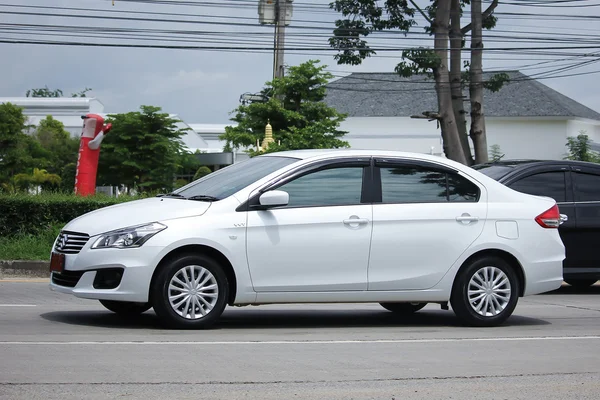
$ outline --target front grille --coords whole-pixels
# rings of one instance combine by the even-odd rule
[[[67,287],[75,287],[81,277],[85,271],[71,271],[65,270],[61,273],[55,272],[52,273],[52,282],[57,285]]]
[[[76,254],[80,252],[83,247],[87,242],[90,238],[88,234],[75,232],[66,231],[62,231],[59,235],[55,245],[54,250],[60,253],[71,254]]]

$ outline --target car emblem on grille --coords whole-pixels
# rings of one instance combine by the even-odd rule
[[[68,235],[65,234],[61,239],[60,243],[58,247],[58,250],[62,250],[65,246],[68,240]]]

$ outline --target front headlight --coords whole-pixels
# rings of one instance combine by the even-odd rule
[[[142,246],[146,241],[159,232],[167,228],[168,227],[155,221],[154,223],[131,227],[121,229],[101,234],[91,247],[92,249],[107,248],[133,248]]]

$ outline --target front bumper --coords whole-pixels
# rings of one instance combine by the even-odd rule
[[[147,302],[149,298],[149,289],[153,273],[158,262],[162,247],[144,246],[132,249],[97,249],[91,250],[86,246],[77,254],[66,254],[64,272],[59,274],[52,272],[49,286],[51,290],[62,293],[71,294],[77,297],[90,299],[141,302]],[[104,285],[98,285],[99,279],[98,274],[105,274],[109,271],[119,271],[123,271],[120,279],[115,287],[108,289],[100,288]]]

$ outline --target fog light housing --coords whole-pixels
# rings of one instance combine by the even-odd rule
[[[119,286],[123,276],[124,270],[123,268],[110,268],[108,269],[102,269],[97,271],[93,284],[94,289],[113,289]]]

